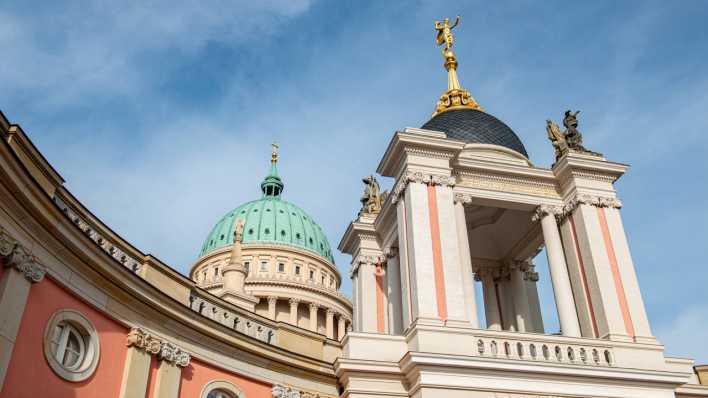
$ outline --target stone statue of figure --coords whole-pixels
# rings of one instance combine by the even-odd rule
[[[381,193],[379,184],[373,175],[371,175],[361,180],[365,185],[365,190],[360,200],[362,204],[362,208],[359,214],[379,214],[386,196],[386,193]]]
[[[458,25],[461,17],[457,16],[455,21],[451,26],[448,18],[445,18],[443,22],[435,21],[435,29],[437,30],[437,34],[436,41],[437,45],[445,44],[443,51],[446,52],[450,50],[453,46],[454,40],[452,33],[452,29]]]
[[[565,139],[569,148],[577,150],[583,152],[588,152],[582,145],[582,135],[577,129],[578,123],[577,116],[580,111],[577,111],[574,113],[569,110],[568,109],[565,113],[563,120],[563,124],[566,128]]]
[[[564,135],[560,130],[559,126],[549,119],[548,118],[546,128],[548,135],[549,140],[551,141],[553,146],[555,150],[556,160],[560,158],[562,154],[566,152],[568,147]]]
[[[240,219],[236,221],[234,231],[234,242],[242,242],[243,237],[244,221]]]
[[[582,135],[578,130],[578,121],[577,116],[580,111],[573,112],[569,110],[564,113],[563,124],[567,130],[561,132],[559,127],[552,120],[547,120],[547,124],[546,128],[548,136],[554,147],[557,160],[564,154],[570,150],[593,155],[601,156],[601,154],[587,150],[582,144],[583,139]]]

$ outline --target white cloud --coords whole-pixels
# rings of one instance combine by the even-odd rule
[[[167,51],[186,53],[197,51],[213,39],[233,45],[251,42],[253,46],[261,45],[288,20],[308,10],[312,0],[225,1],[189,2],[178,5],[171,1],[162,1],[90,2],[81,7],[61,6],[38,6],[31,12],[23,12],[21,5],[10,11],[10,3],[0,6],[0,46],[3,50],[3,61],[0,65],[4,94],[41,102],[47,106],[58,106],[84,100],[90,102],[91,95],[111,96],[140,94],[145,84],[140,68],[141,58],[152,52]],[[40,90],[41,96],[33,95]]]

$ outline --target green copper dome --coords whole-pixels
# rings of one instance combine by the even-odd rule
[[[277,156],[274,154],[269,175],[264,180],[261,185],[263,198],[246,203],[227,213],[213,228],[202,246],[200,257],[213,251],[234,244],[234,228],[236,220],[242,220],[244,224],[243,233],[243,244],[262,243],[289,246],[310,251],[323,257],[334,263],[329,243],[322,229],[310,216],[297,206],[280,198],[284,185],[278,175],[276,167]]]

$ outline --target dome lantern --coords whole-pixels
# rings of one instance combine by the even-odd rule
[[[272,145],[271,164],[271,168],[268,175],[261,184],[261,189],[263,193],[264,197],[272,197],[279,198],[283,190],[284,185],[278,174],[277,169],[277,164],[278,156],[277,152],[278,146],[275,142]]]

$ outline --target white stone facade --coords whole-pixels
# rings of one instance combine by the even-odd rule
[[[447,139],[445,133],[409,128],[395,134],[376,171],[395,180],[391,194],[377,217],[361,217],[350,224],[338,248],[353,257],[350,275],[354,283],[355,331],[344,338],[344,355],[335,364],[346,397],[638,397],[672,397],[692,376],[691,361],[664,357],[664,350],[651,333],[620,216],[621,204],[612,185],[628,168],[599,156],[569,151],[550,169],[536,167],[519,153],[496,145],[473,144]],[[531,261],[545,245],[561,330],[557,335],[544,330],[537,288],[538,275]],[[478,315],[475,289],[482,289],[484,313]],[[486,329],[481,329],[480,315],[485,317]]]

